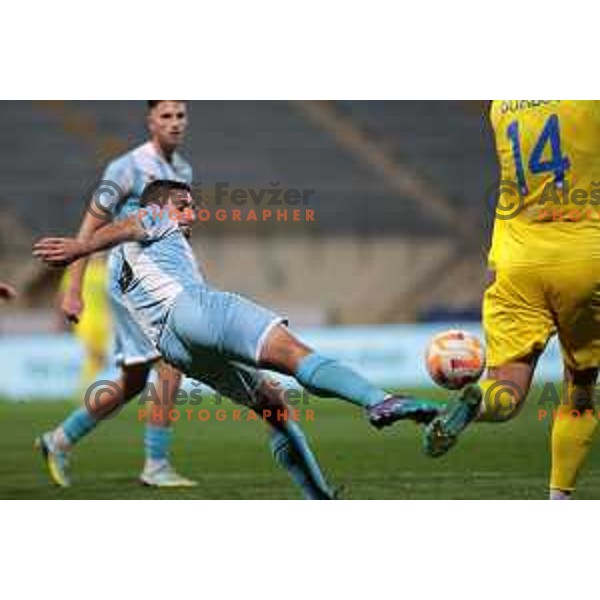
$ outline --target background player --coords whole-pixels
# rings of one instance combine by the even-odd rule
[[[82,221],[78,237],[82,240],[86,240],[113,218],[122,219],[139,208],[139,199],[144,188],[153,179],[167,178],[192,183],[192,167],[176,152],[183,140],[188,121],[187,107],[183,101],[148,101],[147,123],[150,136],[148,141],[111,162],[104,171],[103,181]],[[160,357],[132,317],[120,291],[119,276],[122,268],[117,254],[109,256],[109,293],[115,332],[116,359],[121,368],[119,387],[124,398],[116,398],[114,390],[107,388],[104,394],[115,396],[115,400],[126,401],[138,395],[146,386],[153,363]],[[146,459],[141,478],[142,483],[159,487],[188,486],[195,483],[180,476],[172,469],[169,460],[172,433],[168,417],[169,409],[181,383],[181,375],[170,366],[158,364],[157,396],[163,411],[150,411],[145,433],[145,449]],[[80,319],[84,306],[82,291],[87,261],[81,260],[70,268],[70,282],[64,293],[62,309],[67,319],[76,322]],[[93,427],[83,410],[73,416],[77,430],[82,437]],[[60,486],[67,481],[57,481]]]
[[[127,220],[105,227],[86,240],[46,239],[36,243],[34,254],[51,264],[64,264],[85,255],[126,242],[117,249],[130,277],[125,293],[138,321],[163,357],[187,374],[203,381],[221,393],[252,406],[255,391],[265,381],[257,368],[267,368],[292,376],[313,394],[327,397],[338,396],[365,409],[371,423],[378,429],[404,418],[426,423],[439,413],[440,404],[403,396],[392,396],[374,386],[347,366],[322,356],[298,340],[290,333],[281,317],[237,295],[218,291],[205,284],[180,227],[180,222],[190,224],[193,219],[188,212],[192,202],[188,187],[180,182],[156,181],[148,186],[141,201],[143,217],[130,216]],[[60,452],[46,444],[54,438],[50,432],[40,440],[51,468],[61,467]],[[278,430],[282,445],[292,446],[297,439],[285,427]],[[305,478],[312,477],[304,462]],[[178,210],[178,219],[172,216]]]
[[[81,388],[84,392],[95,381],[106,366],[111,340],[111,333],[112,329],[108,294],[109,276],[105,257],[101,255],[96,255],[89,260],[83,284],[82,298],[83,304],[86,308],[80,315],[74,326],[74,331],[84,350],[84,360],[80,375]],[[70,270],[67,270],[62,278],[58,298],[59,307],[62,307],[65,293],[70,285]],[[60,315],[65,315],[60,308]]]
[[[526,398],[537,361],[551,336],[557,331],[563,357],[565,378],[563,399],[552,429],[551,499],[568,498],[573,491],[577,475],[587,455],[598,424],[594,415],[584,412],[593,408],[593,392],[600,360],[600,222],[592,192],[600,180],[600,103],[596,101],[493,101],[491,113],[503,188],[511,197],[502,199],[514,214],[506,215],[497,210],[489,264],[494,276],[484,295],[483,312],[489,367],[486,380],[465,395],[470,401],[432,423],[426,434],[427,449],[435,455],[444,453],[454,442],[459,432],[474,418],[483,421],[506,421],[514,416]]]

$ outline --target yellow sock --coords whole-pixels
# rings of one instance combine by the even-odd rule
[[[553,426],[551,443],[552,451],[552,463],[550,485],[551,490],[559,490],[565,492],[570,492],[574,491],[577,476],[589,452],[598,424],[596,416],[591,408],[586,412],[585,408],[576,408],[580,404],[574,402],[575,393],[586,394],[589,399],[593,393],[593,387],[577,388],[572,384],[568,384],[566,391],[568,395],[568,402],[564,401],[557,410]]]

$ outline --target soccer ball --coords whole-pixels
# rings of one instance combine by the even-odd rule
[[[483,346],[477,337],[465,331],[457,330],[449,330],[436,335],[431,339],[426,348],[425,361],[427,371],[435,383],[447,389],[456,390],[479,379],[485,367],[485,354]]]

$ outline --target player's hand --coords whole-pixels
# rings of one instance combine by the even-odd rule
[[[17,293],[15,289],[11,286],[7,284],[0,282],[0,298],[6,300],[12,300],[17,297]]]
[[[82,243],[76,239],[72,238],[44,238],[34,244],[33,249],[33,255],[47,264],[53,266],[67,266],[79,258],[84,255]]]
[[[75,324],[79,323],[84,307],[83,300],[81,294],[75,294],[67,292],[64,296],[61,303],[60,309],[64,317],[67,322]]]

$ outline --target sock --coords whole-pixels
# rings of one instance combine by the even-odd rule
[[[322,397],[338,397],[365,408],[383,401],[388,394],[384,391],[374,386],[351,368],[335,360],[326,358],[315,352],[305,357],[300,364],[295,375],[296,379],[312,394]]]
[[[550,492],[549,499],[552,500],[570,500],[571,498],[571,493],[560,490],[551,489]]]
[[[587,457],[599,422],[593,412],[586,413],[585,409],[575,407],[580,405],[575,403],[575,393],[591,394],[593,395],[593,388],[589,387],[587,391],[581,387],[577,388],[570,382],[566,387],[567,398],[557,409],[553,425],[551,441],[552,455],[552,461],[550,485],[551,490],[570,492],[574,490],[577,476]]]
[[[302,431],[298,425],[292,422],[287,422],[284,430],[277,430],[272,433],[270,445],[274,459],[287,470],[294,482],[301,488],[306,499],[329,499],[332,493],[326,481]]]
[[[92,431],[96,427],[97,422],[89,413],[84,406],[73,411],[61,425],[54,431],[54,440],[57,447],[63,450],[67,450],[73,445]]]
[[[482,393],[482,400],[479,413],[476,420],[482,422],[501,422],[508,421],[516,415],[520,407],[519,400],[516,389],[510,386],[503,386],[497,380],[488,379],[478,383]]]
[[[169,452],[171,444],[172,434],[172,429],[169,427],[162,427],[146,424],[144,441],[145,445],[146,465],[149,468],[154,468],[161,464],[168,462]]]
[[[56,449],[64,451],[68,451],[71,449],[71,445],[66,437],[62,426],[58,426],[52,433],[52,441]]]

